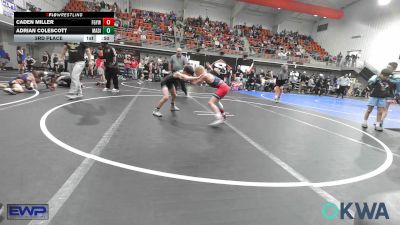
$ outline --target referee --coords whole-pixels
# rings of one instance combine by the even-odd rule
[[[172,55],[169,61],[169,72],[170,70],[172,74],[183,69],[186,64],[188,64],[187,58],[183,56],[182,55],[182,49],[180,48],[178,48],[175,55]],[[177,88],[178,83],[180,83],[182,91],[184,92],[186,96],[188,95],[186,87],[185,82],[184,80],[179,80],[175,85],[177,90],[178,86]]]
[[[119,73],[118,68],[117,54],[115,49],[106,42],[101,43],[101,44],[103,51],[103,56],[105,68],[106,87],[102,90],[105,91],[110,91],[113,93],[119,93],[118,74]],[[110,90],[111,85],[111,81],[112,79],[114,88]]]

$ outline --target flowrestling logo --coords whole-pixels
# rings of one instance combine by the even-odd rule
[[[324,204],[321,211],[324,218],[328,220],[332,220],[338,218],[342,220],[347,219],[353,220],[355,217],[360,220],[373,220],[384,219],[389,220],[389,215],[385,203],[379,202],[373,202],[371,205],[365,202],[361,203],[355,202],[350,202],[346,203],[342,201],[339,206],[331,202],[329,202]],[[355,215],[353,215],[349,212],[354,211]]]

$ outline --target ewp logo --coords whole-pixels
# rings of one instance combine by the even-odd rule
[[[7,219],[10,220],[48,220],[49,216],[49,209],[47,204],[7,204]]]
[[[349,219],[354,219],[353,215],[349,212],[354,203],[356,218],[362,220],[367,219],[371,220],[374,219],[376,220],[383,216],[385,219],[389,219],[389,215],[387,211],[386,207],[384,203],[378,203],[374,202],[371,207],[365,202],[361,204],[356,202],[356,203],[351,202],[347,203],[340,203],[340,208],[335,204],[331,202],[323,204],[322,211],[322,216],[328,220],[332,220],[338,217],[340,213],[340,219],[344,220],[346,216]],[[328,212],[329,209],[329,214]]]

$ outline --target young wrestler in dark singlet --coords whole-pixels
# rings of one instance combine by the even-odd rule
[[[170,110],[173,111],[177,111],[181,110],[179,108],[175,106],[176,92],[176,86],[178,85],[178,81],[182,80],[191,81],[198,79],[200,78],[195,77],[191,77],[194,73],[193,67],[191,66],[185,66],[183,70],[174,73],[166,76],[166,77],[162,79],[161,84],[161,89],[163,96],[158,105],[154,110],[153,113],[154,116],[161,117],[162,115],[160,112],[160,110],[164,104],[168,101],[169,97],[170,93],[172,98],[171,101],[171,106]]]

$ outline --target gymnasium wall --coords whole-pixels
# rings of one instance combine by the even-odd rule
[[[234,24],[236,24],[243,25],[246,21],[246,25],[250,26],[253,25],[262,25],[264,29],[265,28],[272,30],[272,28],[274,24],[274,15],[265,13],[257,12],[250,10],[242,10],[237,16],[234,22]]]
[[[316,24],[313,29],[312,36],[317,41],[326,49],[333,54],[337,54],[340,52],[347,55],[347,51],[357,50],[361,50],[362,59],[374,67],[379,70],[385,67],[389,61],[398,61],[400,53],[400,1],[393,0],[389,5],[382,7],[377,5],[377,0],[363,0],[345,9],[345,18],[339,21],[329,20],[323,20]],[[317,24],[329,23],[327,31],[317,32]],[[360,34],[361,38],[352,39],[353,36],[359,36]]]
[[[42,11],[60,11],[68,2],[68,0],[26,0],[26,2],[36,6],[42,9]]]
[[[182,15],[183,4],[183,0],[134,0],[130,0],[131,6],[133,8],[138,8],[138,9],[154,11],[166,13],[173,11],[179,15]],[[118,5],[122,8],[122,6],[126,1],[117,1]],[[110,0],[108,1],[112,2],[114,1]]]
[[[222,21],[230,24],[230,18],[232,10],[232,7],[229,7],[207,3],[200,1],[189,0],[185,14],[185,17],[197,17],[201,15],[205,19],[207,15],[211,20]],[[174,11],[179,15],[183,15],[183,0],[165,0],[161,1],[155,0],[131,0],[131,7],[136,8],[147,10],[157,11],[162,12],[167,12]],[[274,16],[271,14],[256,12],[245,9],[238,14],[234,24],[243,24],[245,21],[247,25],[257,25],[261,24],[263,27],[267,27],[271,29],[274,21]]]
[[[297,32],[304,35],[311,35],[314,26],[314,22],[310,21],[301,20],[293,18],[292,18],[285,21],[278,26],[278,30],[276,31],[280,32],[284,30]]]

